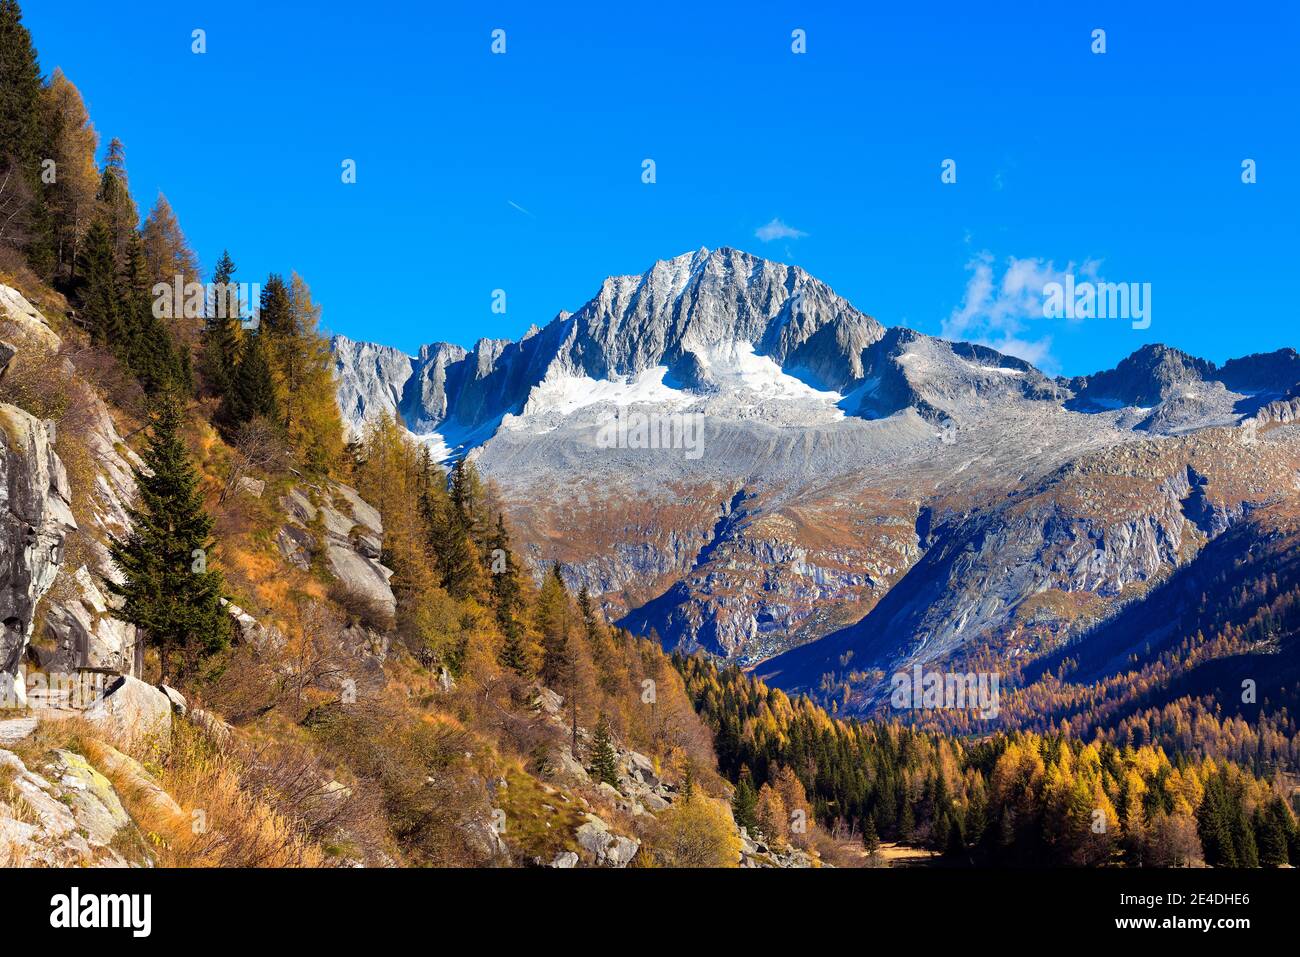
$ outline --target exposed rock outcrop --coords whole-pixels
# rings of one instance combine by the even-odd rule
[[[289,520],[279,531],[276,541],[285,557],[300,568],[310,568],[314,559],[320,559],[345,590],[370,602],[392,617],[397,605],[389,581],[393,572],[378,561],[382,548],[383,525],[379,513],[348,486],[332,482],[320,486],[306,485],[296,487],[279,501]]]
[[[126,811],[111,781],[84,756],[59,748],[45,755],[40,771],[32,770],[14,753],[0,749],[0,779],[7,783],[0,791],[0,866],[99,867],[152,866],[146,843]]]
[[[102,696],[95,701],[85,713],[87,720],[105,726],[111,739],[133,741],[142,746],[165,749],[169,746],[173,708],[173,702],[162,690],[128,675],[121,675],[107,686]]]
[[[76,370],[68,359],[57,354],[62,342],[39,311],[16,290],[0,284],[0,334],[13,341],[12,349],[38,356],[42,366],[58,369],[79,406],[75,441],[82,447],[91,472],[81,479],[94,487],[78,491],[86,503],[78,522],[72,518],[73,494],[63,462],[53,451],[59,445],[53,423],[43,424],[48,451],[30,447],[33,456],[50,455],[48,469],[57,501],[50,504],[64,524],[69,549],[57,548],[53,563],[57,574],[47,583],[39,629],[28,635],[28,654],[42,670],[66,672],[85,666],[132,672],[137,650],[135,628],[111,616],[103,580],[118,577],[106,547],[111,537],[125,535],[128,525],[127,505],[136,494],[132,469],[140,461],[125,445],[102,399],[76,377]],[[65,562],[65,552],[79,556],[75,565]],[[37,581],[49,574],[33,567]],[[0,651],[0,669],[5,665],[5,654]],[[28,452],[11,448],[11,456]],[[32,430],[20,424],[18,433]]]
[[[54,582],[66,536],[77,527],[70,508],[71,495],[63,465],[53,450],[46,425],[17,407],[0,403],[0,620],[4,631],[0,632],[0,679],[11,691],[14,702],[21,707],[26,703],[25,684],[20,669],[32,631],[37,603]]]
[[[110,558],[107,545],[111,539],[125,537],[129,529],[127,508],[136,495],[133,468],[141,464],[136,454],[126,447],[103,401],[92,392],[87,395],[91,425],[78,438],[85,444],[95,468],[93,493],[89,498],[88,518],[80,532],[87,561],[73,568],[65,566],[47,601],[42,648],[42,666],[55,670],[69,670],[84,666],[134,673],[137,664],[136,627],[110,615],[111,599],[102,585],[105,580],[120,580],[120,573]]]
[[[253,616],[224,598],[220,600],[235,625],[237,641],[251,645],[259,651],[270,652],[278,649],[284,645],[284,635],[273,625],[264,625]]]
[[[578,844],[591,858],[598,865],[620,868],[627,866],[638,851],[641,843],[639,839],[617,834],[599,817],[593,814],[589,814],[585,823],[577,828],[576,837]]]
[[[57,350],[60,344],[60,338],[53,330],[41,312],[18,291],[4,284],[0,284],[0,329],[9,328],[4,330],[6,339],[13,337],[20,340],[32,340],[52,351]]]

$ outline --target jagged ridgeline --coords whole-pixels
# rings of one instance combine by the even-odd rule
[[[1217,365],[1153,344],[1099,374],[1063,380],[989,348],[884,327],[805,271],[732,249],[698,250],[602,283],[591,301],[512,342],[434,343],[415,355],[320,333],[321,308],[300,274],[243,275],[235,248],[204,270],[165,197],[140,218],[121,141],[101,143],[76,86],[58,70],[44,76],[17,3],[0,0],[0,561],[0,863],[40,865],[315,866],[852,866],[937,857],[971,863],[1276,865],[1295,858],[1296,540],[1300,358],[1291,349]],[[899,707],[896,678],[910,674],[973,675],[979,708]]]
[[[338,337],[333,344],[344,418],[354,430],[377,414],[398,414],[438,459],[469,457],[498,488],[535,574],[557,560],[621,626],[681,651],[701,650],[750,667],[774,686],[811,695],[837,713],[888,715],[891,676],[913,669],[1000,674],[1004,705],[992,726],[962,712],[925,715],[934,727],[964,733],[998,727],[1102,729],[1179,748],[1198,747],[1177,731],[1181,715],[1206,715],[1204,752],[1295,767],[1294,716],[1298,677],[1288,571],[1293,517],[1298,511],[1300,357],[1290,348],[1215,364],[1162,345],[1145,345],[1111,371],[1054,379],[1018,358],[901,329],[886,329],[802,270],[723,248],[663,260],[639,275],[608,278],[588,303],[515,341],[481,340],[472,351],[437,342],[411,355]],[[1175,595],[1204,586],[1207,606],[1238,608],[1234,621],[1168,613]],[[700,427],[699,444],[645,441],[681,421]],[[1210,732],[1217,701],[1223,714],[1245,717],[1250,733]],[[1275,558],[1252,564],[1251,580],[1221,574],[1242,556],[1261,550]],[[1106,649],[1086,675],[1071,671],[1085,648]],[[606,440],[630,434],[629,420],[649,427],[637,442]],[[1245,680],[1254,681],[1253,700],[1242,700]]]

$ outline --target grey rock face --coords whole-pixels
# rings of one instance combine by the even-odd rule
[[[60,340],[36,306],[29,302],[16,289],[0,283],[0,324],[11,330],[6,332],[5,339],[17,338],[20,347],[26,346],[27,342],[34,342],[53,350],[58,348]]]
[[[413,373],[413,360],[399,350],[371,343],[357,342],[342,336],[336,336],[330,341],[338,379],[338,401],[345,421],[354,424],[364,422],[383,414],[395,414],[401,401],[404,386]]]
[[[286,558],[303,569],[309,567],[313,556],[321,553],[330,571],[346,589],[384,609],[389,616],[395,614],[396,602],[389,581],[393,572],[379,563],[383,531],[379,513],[352,489],[336,482],[320,486],[299,486],[282,498],[280,503],[289,521],[279,530],[276,541]]]
[[[1300,381],[1300,355],[1290,348],[1233,359],[1218,368],[1214,363],[1159,344],[1144,346],[1120,362],[1115,369],[1069,380],[1063,384],[1075,394],[1070,407],[1084,412],[1128,406],[1141,412],[1131,423],[1132,428],[1156,434],[1174,434],[1208,426],[1235,424],[1260,407],[1286,396]]]
[[[354,429],[378,413],[399,413],[413,433],[443,433],[452,449],[476,445],[490,437],[504,415],[520,413],[533,390],[549,376],[632,377],[658,366],[667,367],[669,380],[692,391],[707,392],[715,387],[699,357],[714,347],[744,343],[792,374],[833,391],[862,377],[861,351],[882,336],[884,329],[804,271],[732,249],[703,250],[659,262],[641,275],[606,278],[596,296],[575,314],[561,313],[550,324],[516,342],[483,338],[470,353],[442,342],[424,347],[416,358],[385,348],[338,337],[333,342],[342,415]]]
[[[0,749],[0,769],[6,769],[13,779],[9,795],[0,795],[0,866],[85,867],[152,866],[144,840],[128,815],[116,790],[100,770],[82,755],[63,750],[50,751],[43,760],[40,771],[29,769],[17,755]],[[139,768],[131,759],[113,752],[121,760]],[[175,807],[173,800],[159,789],[163,797]],[[124,833],[132,835],[126,840],[119,840]],[[138,775],[148,777],[141,768]]]
[[[787,370],[805,372],[826,389],[837,389],[861,376],[861,351],[882,336],[884,328],[799,268],[768,261],[737,250],[702,250],[657,263],[643,275],[607,278],[596,296],[573,316],[559,360],[571,370],[600,380],[615,375],[634,375],[661,364],[673,369],[686,355],[727,343],[746,342]]]
[[[239,641],[250,645],[260,651],[269,653],[282,647],[285,639],[279,629],[273,626],[265,626],[254,617],[238,606],[231,603],[226,599],[221,599],[222,604],[233,621]]]
[[[36,604],[54,582],[61,550],[68,532],[76,528],[64,470],[53,450],[45,424],[14,406],[0,404],[0,620],[4,631],[0,632],[0,681],[12,687],[17,705],[25,704],[25,684],[19,670],[31,635]]]
[[[905,328],[890,329],[866,354],[861,384],[845,398],[844,409],[867,418],[884,418],[911,407],[929,422],[941,423],[951,418],[963,418],[973,404],[1020,404],[1037,401],[1060,401],[1069,395],[1027,362],[979,345],[935,339]]]
[[[626,867],[638,851],[641,843],[638,839],[617,834],[611,830],[604,820],[593,814],[588,814],[586,822],[577,828],[575,836],[580,847],[589,854],[596,865],[618,868]]]
[[[1084,398],[1118,399],[1131,406],[1148,407],[1156,405],[1181,386],[1204,381],[1212,376],[1215,368],[1213,363],[1198,359],[1178,350],[1159,345],[1149,345],[1143,347],[1119,363],[1115,369],[1071,380],[1071,386]]]
[[[167,694],[155,687],[128,675],[121,675],[115,679],[85,713],[86,720],[105,726],[115,736],[121,739],[130,739],[166,750],[169,745],[173,707],[172,701]]]
[[[55,580],[46,584],[44,629],[28,644],[39,668],[67,672],[84,665],[130,671],[134,660],[135,628],[112,617],[102,580],[118,576],[105,546],[110,537],[125,535],[128,525],[126,507],[136,494],[132,469],[139,461],[125,446],[102,399],[88,388],[79,398],[85,406],[76,439],[84,445],[94,469],[88,520],[79,529],[71,514],[72,493],[63,463],[55,454],[47,466],[54,495],[51,506],[58,511],[67,535],[75,536],[88,562],[70,567],[63,562],[64,548],[57,549]],[[0,284],[0,332],[13,338],[17,349],[47,353],[46,362],[55,362],[60,340],[37,309],[14,289]],[[51,452],[57,444],[51,425],[45,428]],[[65,369],[75,375],[75,369],[64,359]],[[33,552],[33,560],[40,562],[40,555]]]

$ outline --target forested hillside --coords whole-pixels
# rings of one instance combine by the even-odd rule
[[[952,862],[1043,865],[1183,866],[1203,862],[1217,866],[1275,866],[1300,859],[1300,835],[1288,801],[1289,785],[1261,780],[1230,762],[1173,755],[1150,745],[1117,747],[1100,738],[1087,742],[1062,734],[1013,733],[966,741],[899,724],[835,720],[805,698],[792,699],[733,668],[721,670],[703,658],[674,658],[685,677],[689,694],[714,731],[720,769],[739,784],[737,800],[746,805],[757,786],[753,819],[761,822],[795,779],[823,825],[859,835],[870,849],[884,839],[925,845],[944,853]]]
[[[188,703],[166,741],[143,745],[31,703],[37,730],[9,746],[36,767],[63,750],[97,755],[110,738],[171,796],[173,812],[202,812],[214,828],[190,834],[188,820],[122,795],[137,828],[154,836],[148,859],[181,865],[472,864],[737,864],[744,848],[726,808],[708,733],[689,705],[680,678],[661,649],[607,626],[583,592],[571,594],[556,571],[537,585],[518,565],[494,492],[462,461],[448,474],[389,419],[346,446],[319,311],[305,279],[290,270],[261,279],[254,302],[238,298],[251,287],[228,252],[205,274],[165,196],[141,219],[129,187],[126,146],[113,139],[104,148],[77,89],[62,71],[43,76],[16,2],[0,1],[0,287],[6,291],[3,338],[15,340],[0,399],[53,424],[57,453],[68,460],[73,508],[86,532],[105,499],[79,424],[78,396],[106,400],[139,486],[126,528],[100,542],[70,530],[66,553],[112,552],[98,590],[113,596],[112,614],[142,638],[140,678],[179,689]],[[38,615],[27,654],[12,663],[34,687],[45,661],[84,665],[86,653],[52,645]],[[24,851],[32,860],[63,861],[66,847],[42,844],[38,834]],[[71,557],[59,570],[52,595],[75,577]],[[5,789],[0,806],[20,814],[24,797]]]
[[[1005,714],[1026,729],[988,734],[955,716],[919,728],[891,720],[847,720],[703,655],[668,655],[652,627],[644,638],[611,624],[585,582],[594,569],[532,562],[503,493],[467,455],[437,461],[391,409],[345,431],[322,306],[293,266],[294,235],[283,227],[283,265],[266,277],[241,274],[237,247],[204,268],[169,201],[159,193],[143,218],[128,177],[128,144],[99,132],[69,75],[43,72],[16,0],[0,0],[0,438],[11,487],[3,541],[6,616],[0,670],[9,687],[0,723],[0,865],[813,867],[879,864],[882,843],[932,848],[949,864],[1280,866],[1300,859],[1288,771],[1296,770],[1294,633],[1298,590],[1290,525],[1269,523],[1273,552],[1225,536],[1220,561],[1192,566],[1164,587],[1204,597],[1178,606],[1182,633],[1137,650],[1115,624],[1009,675]],[[786,344],[792,359],[848,370],[884,328],[809,281],[831,334]],[[872,531],[894,556],[871,576],[846,569],[854,593],[876,600],[913,560],[911,506],[884,494],[892,514]],[[972,381],[993,380],[1017,402],[1048,394],[1046,379],[1019,366],[966,369],[986,353],[921,343]],[[111,677],[97,707],[79,707],[45,690],[60,673]],[[1215,704],[1267,655],[1272,692],[1246,711]],[[748,532],[745,495],[727,486],[723,515],[700,514],[724,534]],[[748,582],[767,546],[731,550],[703,549]],[[820,595],[800,595],[792,623],[820,619]],[[929,426],[909,419],[895,439],[932,444]],[[734,249],[699,261],[753,264]],[[827,488],[838,517],[858,508]],[[783,290],[777,268],[762,264],[765,285]],[[1120,678],[1103,668],[1117,657],[1132,665]],[[766,445],[736,444],[756,459],[770,458]],[[738,625],[717,647],[753,638]],[[891,333],[888,348],[914,342]]]

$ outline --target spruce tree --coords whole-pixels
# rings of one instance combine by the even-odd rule
[[[113,615],[140,628],[145,641],[158,649],[164,682],[172,678],[174,656],[181,656],[180,673],[192,673],[204,657],[227,646],[231,622],[220,603],[223,577],[209,564],[213,545],[210,535],[213,522],[203,506],[196,475],[181,434],[184,413],[180,398],[170,393],[160,397],[150,421],[148,446],[142,455],[145,469],[135,469],[138,503],[129,510],[131,530],[127,538],[110,542],[110,553],[124,580],[106,580],[107,589],[124,600]]]
[[[221,406],[220,417],[230,426],[237,426],[258,417],[264,418],[272,422],[278,422],[279,418],[272,376],[262,332],[249,333],[245,338],[242,353],[236,364]]]
[[[757,793],[753,785],[751,774],[748,766],[742,766],[733,797],[732,804],[733,816],[738,826],[745,828],[752,838],[757,824]]]
[[[603,782],[617,788],[619,784],[617,763],[608,721],[603,711],[599,717],[594,733],[592,748],[592,765],[591,770],[598,782]]]
[[[138,210],[129,190],[129,183],[125,166],[125,147],[119,139],[113,138],[109,144],[97,196],[103,217],[112,235],[115,258],[121,268],[126,266],[129,245],[136,232],[139,219]]]
[[[597,621],[593,605],[588,588],[585,583],[581,586],[577,599],[577,606],[587,640],[594,644],[598,637]]]
[[[687,759],[680,788],[682,799],[684,803],[689,803],[694,796],[694,763]]]
[[[508,668],[522,677],[527,677],[530,673],[524,641],[522,628],[517,621],[512,620],[503,628],[504,640],[498,658],[499,664],[503,667]]]
[[[154,396],[173,388],[183,390],[188,389],[188,377],[176,344],[164,321],[155,315],[143,239],[138,233],[133,233],[127,242],[126,266],[120,281],[120,310],[126,345],[122,352],[129,367],[137,378],[147,396]]]
[[[542,652],[541,679],[548,687],[562,691],[572,683],[575,671],[570,633],[571,629],[568,593],[564,585],[559,564],[556,563],[544,581],[538,597],[537,612],[537,625],[541,636]]]
[[[467,534],[476,547],[486,550],[490,536],[487,526],[484,504],[485,497],[482,482],[474,465],[463,457],[454,462],[450,475],[449,494]]]
[[[0,170],[6,161],[11,161],[20,167],[31,185],[36,186],[38,182],[38,164],[41,134],[40,123],[40,100],[42,81],[36,52],[29,32],[22,23],[22,12],[16,0],[0,0],[0,155]]]
[[[498,512],[496,524],[488,544],[489,569],[491,574],[490,590],[493,608],[499,625],[504,632],[514,619],[522,605],[521,586],[511,547],[511,540],[502,514]]]
[[[1252,818],[1252,825],[1258,850],[1258,860],[1263,867],[1274,867],[1285,866],[1289,861],[1287,835],[1284,824],[1284,819],[1275,813],[1271,804],[1268,808],[1261,806],[1257,807]]]
[[[454,506],[442,490],[427,489],[420,497],[420,509],[426,532],[429,553],[433,558],[438,570],[441,587],[457,600],[476,599],[480,597],[483,572],[475,549]]]
[[[82,304],[81,320],[95,343],[109,347],[129,364],[132,344],[127,333],[127,325],[122,315],[123,299],[119,287],[111,231],[103,220],[97,218],[90,226],[80,252],[79,270],[81,275],[80,299]]]
[[[260,328],[272,336],[287,335],[293,331],[293,320],[288,287],[281,276],[273,273],[269,277],[261,291],[259,314],[260,320]]]
[[[504,639],[498,658],[499,664],[527,677],[529,670],[523,630],[518,615],[523,603],[518,571],[515,565],[508,532],[502,514],[498,513],[493,535],[489,542],[489,554],[491,578],[490,590],[493,609]]]
[[[39,175],[43,136],[42,83],[35,50],[29,33],[21,21],[21,12],[15,0],[0,0],[0,243],[25,250],[29,264],[41,276],[50,278],[55,262],[51,219],[45,203]]]
[[[915,824],[915,817],[912,803],[905,796],[900,789],[900,799],[898,819],[898,833],[900,841],[906,843],[912,841]]]
[[[239,318],[238,309],[229,289],[236,267],[228,252],[224,249],[212,277],[215,294],[209,299],[202,337],[201,372],[212,394],[225,398],[233,387],[237,372],[239,339]]]
[[[869,856],[873,857],[878,853],[880,846],[880,841],[873,815],[868,815],[863,819],[862,830],[862,835],[863,845]]]

